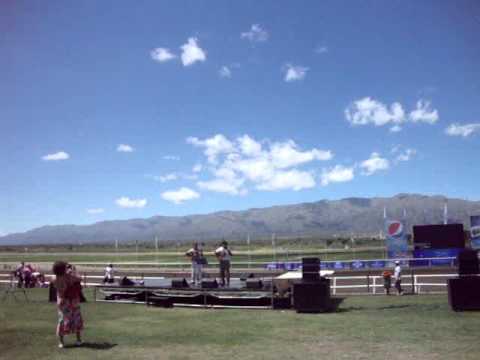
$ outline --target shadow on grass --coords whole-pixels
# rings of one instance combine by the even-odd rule
[[[71,345],[66,345],[65,348],[86,348],[96,350],[109,350],[116,346],[117,346],[117,344],[105,342],[100,343],[90,342],[84,342],[81,346]]]
[[[379,310],[385,310],[396,309],[407,308],[412,307],[412,305],[406,304],[402,305],[390,305],[377,308]]]
[[[338,313],[342,313],[354,311],[373,310],[392,310],[406,308],[412,307],[412,305],[410,304],[405,304],[401,305],[391,305],[372,308],[374,307],[354,306],[344,308],[340,308],[335,311]]]
[[[341,308],[336,309],[335,313],[343,313],[353,311],[361,311],[366,309],[365,307],[353,306],[349,307]]]

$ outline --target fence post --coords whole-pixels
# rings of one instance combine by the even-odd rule
[[[367,275],[367,293],[370,293],[370,272],[368,272]]]
[[[373,279],[373,284],[372,282],[373,289],[373,293],[375,296],[376,292],[376,276],[374,276]]]
[[[412,268],[411,273],[411,286],[412,294],[415,294],[415,278],[414,271]]]
[[[271,309],[274,310],[274,285],[273,278],[272,276],[270,280],[271,284]]]
[[[333,277],[333,295],[336,295],[336,289],[337,277]]]
[[[96,297],[97,287],[95,284],[94,289],[94,302],[96,302],[97,298]]]

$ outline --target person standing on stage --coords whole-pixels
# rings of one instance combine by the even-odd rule
[[[105,272],[104,283],[114,283],[114,271],[113,266],[114,265],[110,264],[105,268]]]
[[[402,270],[399,261],[395,261],[394,276],[395,283],[395,287],[397,290],[397,295],[403,295],[403,291],[401,285],[401,274]]]
[[[191,261],[191,284],[196,285],[196,284],[201,285],[203,268],[204,260],[203,251],[197,242],[194,242],[192,248],[188,250],[185,254]]]
[[[228,247],[227,241],[223,240],[220,247],[215,250],[215,254],[219,262],[221,282],[221,286],[230,286],[230,268],[231,256],[233,256],[232,252]]]

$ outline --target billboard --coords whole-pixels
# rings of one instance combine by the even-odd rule
[[[465,242],[463,224],[444,224],[442,225],[417,225],[413,226],[414,244],[416,249],[428,248],[435,249],[458,248],[465,248]]]
[[[471,247],[474,249],[480,249],[480,215],[475,215],[477,216],[471,216],[470,219],[470,223],[471,223],[470,227],[471,243]]]
[[[407,235],[405,231],[405,227],[401,221],[393,220],[391,221],[385,221],[385,225],[386,243],[387,253],[389,258],[403,258],[409,256],[408,249]]]

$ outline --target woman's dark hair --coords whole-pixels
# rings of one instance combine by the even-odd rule
[[[57,276],[60,276],[65,275],[67,267],[67,263],[63,261],[56,261],[53,265],[52,269],[53,273]]]

